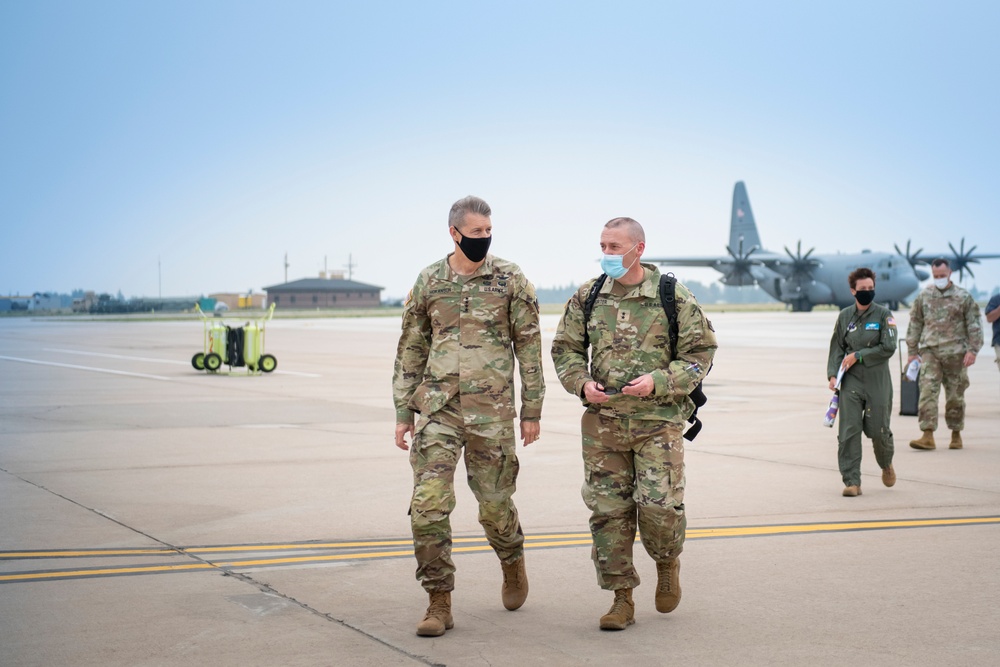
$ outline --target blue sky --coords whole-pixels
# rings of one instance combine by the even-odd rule
[[[0,2],[0,294],[87,289],[156,297],[160,262],[164,297],[248,290],[283,282],[283,255],[288,252],[290,280],[356,261],[355,279],[383,286],[387,297],[405,295],[418,270],[448,253],[447,209],[460,196],[477,193],[493,205],[494,253],[519,263],[536,286],[566,285],[597,275],[599,229],[611,217],[627,214],[645,224],[650,255],[723,254],[734,181],[745,180],[764,246],[776,251],[799,240],[820,252],[890,250],[894,242],[941,250],[964,237],[985,252],[1000,252],[998,168],[1000,80],[1000,2],[535,2],[531,3],[385,2]],[[975,268],[981,290],[1000,284],[1000,259]],[[703,281],[718,276],[709,270],[686,270],[679,276]]]

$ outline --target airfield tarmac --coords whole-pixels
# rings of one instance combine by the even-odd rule
[[[735,665],[995,665],[1000,659],[1000,567],[1000,376],[988,346],[971,369],[964,451],[948,451],[943,416],[937,451],[915,452],[906,443],[919,434],[915,417],[893,416],[898,483],[883,488],[869,442],[864,446],[862,497],[842,498],[834,431],[821,426],[827,402],[825,363],[835,312],[712,313],[721,346],[706,385],[705,429],[686,450],[688,538],[682,558],[683,601],[675,612],[663,616],[654,610],[655,568],[638,543],[635,559],[644,583],[636,590],[637,623],[622,633],[600,632],[597,623],[613,596],[597,587],[590,555],[587,511],[580,498],[579,402],[559,386],[547,351],[558,317],[543,316],[547,389],[540,442],[522,449],[517,504],[527,538],[528,601],[520,611],[506,612],[500,602],[500,569],[477,524],[474,499],[459,475],[458,507],[452,518],[456,544],[455,628],[439,639],[414,636],[427,600],[414,575],[407,509],[412,482],[406,454],[394,447],[390,385],[399,318],[273,320],[267,327],[267,350],[278,358],[278,372],[263,377],[211,376],[192,370],[188,360],[201,346],[201,323],[0,319],[0,665]]]

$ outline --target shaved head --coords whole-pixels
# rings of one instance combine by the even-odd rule
[[[645,242],[645,237],[643,228],[638,222],[633,219],[626,217],[619,217],[608,221],[605,225],[605,229],[623,229],[627,234],[630,240],[634,243]]]

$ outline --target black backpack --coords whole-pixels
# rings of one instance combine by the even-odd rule
[[[659,286],[659,296],[665,313],[668,319],[668,332],[670,344],[671,360],[676,359],[679,330],[675,297],[676,279],[672,273],[661,274]],[[698,417],[698,409],[707,402],[701,381],[689,395],[695,405],[695,410],[687,421],[692,425],[684,434],[684,438],[689,441],[693,441],[702,428],[702,423]],[[607,274],[602,274],[596,281],[588,293],[583,309],[584,348],[590,348],[589,334],[587,328],[596,298],[607,278]]]

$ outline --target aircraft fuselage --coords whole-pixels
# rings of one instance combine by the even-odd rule
[[[919,288],[919,281],[912,268],[904,257],[892,253],[870,252],[843,254],[813,255],[817,263],[806,278],[799,279],[785,275],[767,267],[768,256],[780,257],[775,253],[761,252],[759,258],[764,264],[751,267],[750,273],[763,290],[775,299],[791,305],[794,310],[810,310],[813,305],[829,304],[844,308],[854,303],[847,277],[854,270],[861,267],[870,268],[876,275],[876,301],[896,306]]]

